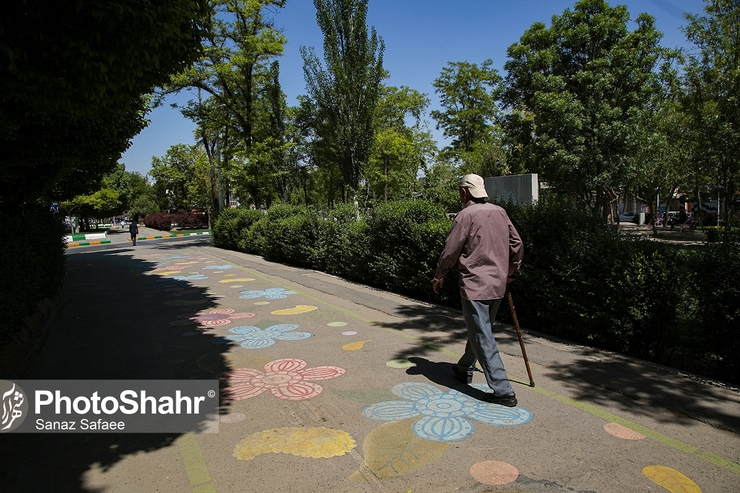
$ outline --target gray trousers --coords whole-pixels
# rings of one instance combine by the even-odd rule
[[[457,363],[460,368],[472,373],[476,366],[479,361],[488,385],[493,391],[495,395],[510,395],[514,392],[506,373],[492,330],[492,324],[495,319],[502,300],[470,300],[462,299],[462,310],[468,333],[468,339],[464,354]]]

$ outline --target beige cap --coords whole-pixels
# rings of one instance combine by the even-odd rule
[[[488,197],[485,187],[484,179],[480,176],[475,174],[467,174],[462,177],[459,182],[459,186],[463,188],[467,188],[469,191],[471,196],[475,198],[481,198]]]

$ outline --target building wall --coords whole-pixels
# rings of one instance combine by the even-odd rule
[[[485,185],[487,193],[492,200],[503,201],[510,201],[517,205],[534,205],[539,199],[539,182],[537,174],[524,174],[522,175],[515,175],[485,178]]]

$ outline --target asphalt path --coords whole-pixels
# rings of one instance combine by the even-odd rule
[[[459,383],[450,372],[465,346],[465,330],[460,312],[344,281],[324,273],[267,262],[260,257],[214,248],[209,236],[143,240],[132,246],[123,232],[109,234],[110,244],[69,248],[63,302],[48,327],[45,342],[24,370],[22,379],[219,380],[222,390],[217,434],[199,427],[179,433],[104,433],[6,434],[0,435],[0,492],[453,492],[740,492],[740,396],[736,389],[626,357],[545,337],[524,328],[524,339],[536,387],[530,386],[515,330],[509,325],[497,325],[496,335],[520,404],[513,409],[483,402],[484,377],[477,371],[472,387]]]

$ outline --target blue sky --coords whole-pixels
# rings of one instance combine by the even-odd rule
[[[385,42],[384,66],[391,73],[387,85],[410,87],[428,95],[432,102],[429,110],[439,108],[432,83],[449,61],[465,61],[479,64],[490,57],[503,77],[507,50],[534,22],[543,22],[549,26],[551,17],[574,7],[576,0],[369,0],[367,24],[375,29]],[[295,105],[297,96],[306,93],[299,46],[314,46],[320,57],[323,39],[315,19],[313,0],[289,0],[273,17],[277,26],[282,29],[288,41],[284,56],[280,58],[281,84],[289,105]],[[132,145],[120,160],[128,170],[143,174],[149,173],[152,157],[164,155],[169,147],[181,143],[192,144],[194,125],[168,104],[184,103],[194,96],[185,92],[168,98],[164,106],[149,113],[150,125],[132,140]],[[613,5],[626,5],[633,20],[639,13],[646,12],[655,18],[657,28],[664,34],[662,45],[668,47],[687,46],[685,38],[679,27],[686,25],[682,12],[703,14],[703,0],[623,0],[609,2]],[[427,117],[432,131],[441,144],[441,133],[434,129],[434,121]]]

